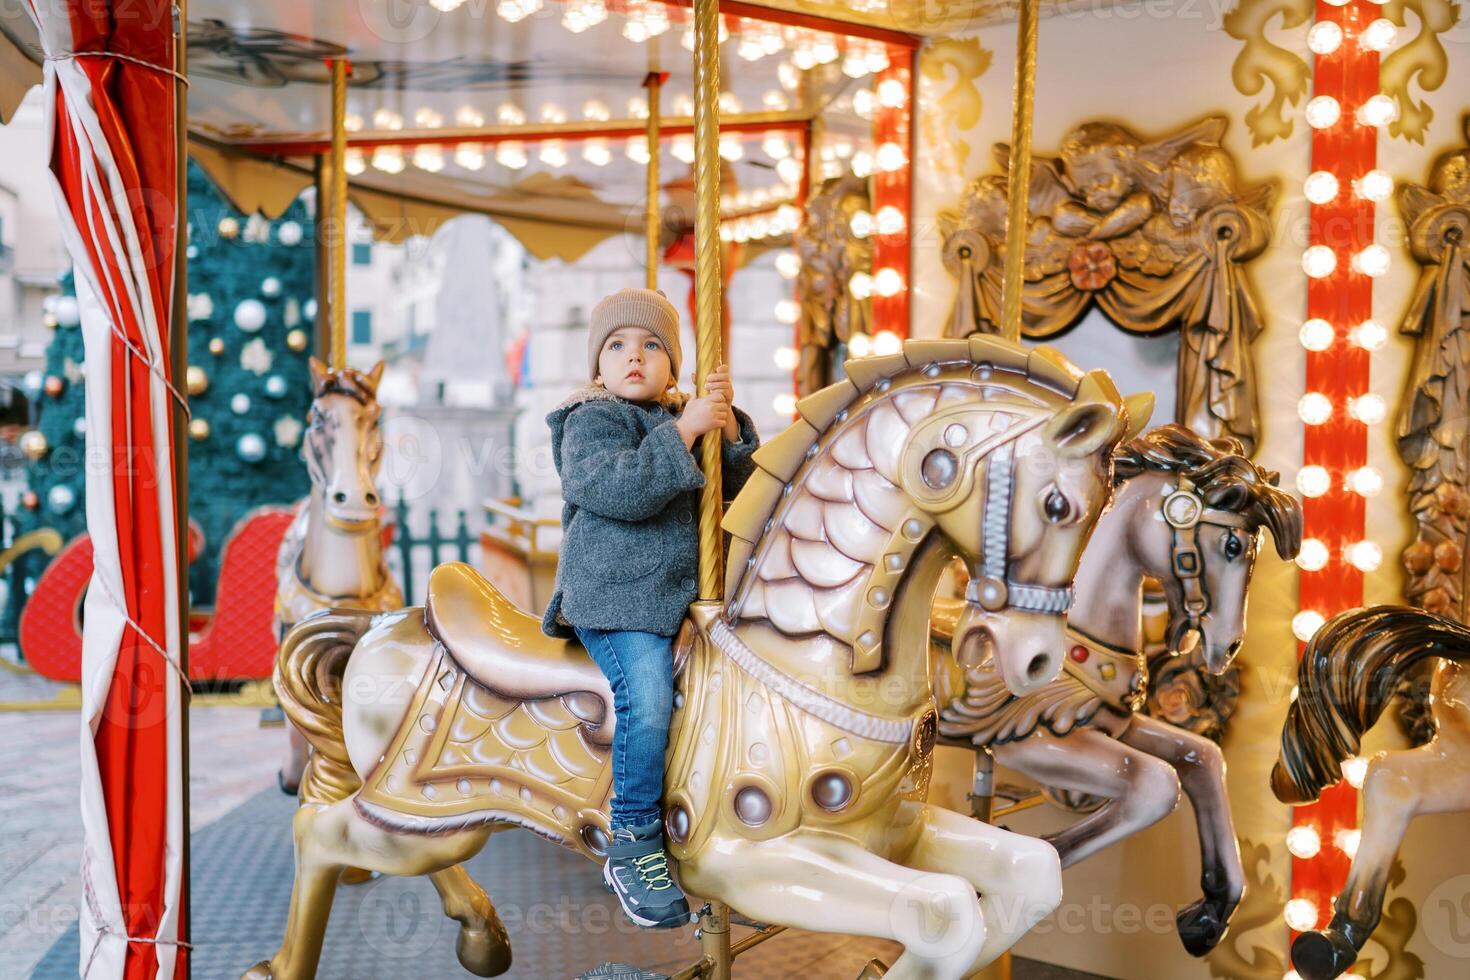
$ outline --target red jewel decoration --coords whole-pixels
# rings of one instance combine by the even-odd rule
[[[1090,650],[1083,645],[1078,644],[1073,646],[1069,651],[1069,655],[1072,660],[1078,663],[1085,662],[1090,655]]]

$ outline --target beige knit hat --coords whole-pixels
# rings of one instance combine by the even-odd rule
[[[589,380],[597,378],[600,353],[608,336],[617,329],[627,326],[641,327],[653,333],[663,344],[671,362],[672,377],[678,379],[681,363],[681,355],[678,312],[662,291],[643,288],[624,288],[602,299],[591,311],[588,344]]]

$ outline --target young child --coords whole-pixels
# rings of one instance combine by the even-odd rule
[[[547,417],[563,495],[563,537],[554,593],[543,618],[543,630],[551,636],[576,636],[609,679],[614,698],[612,838],[603,875],[629,917],[641,926],[671,927],[688,921],[688,902],[670,875],[663,840],[660,800],[673,696],[672,641],[697,594],[699,501],[704,476],[692,450],[702,434],[721,433],[724,495],[732,498],[749,477],[758,440],[751,419],[732,405],[733,387],[723,364],[708,377],[706,396],[692,399],[675,389],[681,359],[678,311],[660,291],[626,288],[604,298],[591,312],[588,350],[589,386],[581,387]]]

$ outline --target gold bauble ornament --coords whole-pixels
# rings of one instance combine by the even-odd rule
[[[203,440],[208,438],[211,431],[211,427],[209,421],[204,418],[194,418],[189,423],[189,433],[192,438],[197,441]]]
[[[53,398],[59,397],[64,390],[65,384],[64,380],[60,376],[50,375],[45,378],[43,385],[43,390],[46,395]]]
[[[42,458],[49,450],[49,443],[46,436],[40,430],[29,430],[22,434],[19,440],[19,446],[28,459],[36,461]]]
[[[56,329],[59,325],[59,320],[54,313],[47,313],[43,314],[43,325],[50,329]]]
[[[308,337],[304,330],[297,329],[290,330],[286,337],[286,344],[289,349],[294,352],[300,352],[306,350],[308,343]]]
[[[207,373],[202,367],[195,365],[189,365],[186,372],[186,380],[187,390],[190,396],[200,396],[209,388],[209,378]]]
[[[225,350],[225,344],[222,338],[216,337],[210,340],[208,344],[208,349],[211,354],[217,356],[222,355]]]
[[[39,496],[33,491],[26,491],[21,498],[22,505],[30,510],[34,510],[38,508],[39,504]]]
[[[217,228],[219,235],[226,240],[232,240],[236,238],[240,231],[240,225],[237,219],[231,216],[226,216],[219,221]]]

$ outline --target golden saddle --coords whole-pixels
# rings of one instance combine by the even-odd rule
[[[465,673],[481,686],[503,697],[525,701],[560,698],[573,715],[585,722],[589,739],[609,746],[614,728],[613,696],[607,678],[578,642],[545,636],[539,620],[514,605],[474,568],[460,562],[440,563],[430,574],[425,612],[428,629]]]

